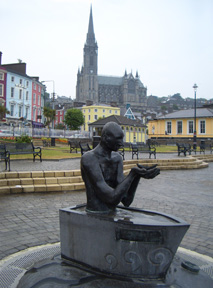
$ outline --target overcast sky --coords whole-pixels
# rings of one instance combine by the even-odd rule
[[[83,65],[83,50],[88,29],[90,7],[92,3],[94,29],[98,47],[98,75],[104,75],[123,76],[126,68],[128,74],[132,71],[134,77],[137,70],[141,80],[147,88],[147,95],[166,96],[180,93],[182,97],[194,97],[193,84],[198,84],[197,97],[209,99],[213,98],[212,88],[213,80],[213,0],[0,0],[1,13],[0,20],[1,33],[0,40],[0,49],[3,53],[2,58],[2,64],[17,63],[17,58],[27,63],[27,75],[32,76],[39,76],[40,81],[55,80],[55,91],[57,95],[75,98],[75,91],[78,68]],[[52,92],[52,82],[47,84],[48,93]]]

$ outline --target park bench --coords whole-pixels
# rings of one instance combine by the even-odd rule
[[[123,145],[122,147],[120,147],[118,151],[121,156],[122,156],[123,160],[125,160],[125,150]]]
[[[149,153],[149,157],[150,159],[152,154],[156,160],[156,147],[154,145],[142,143],[133,143],[131,144],[132,156],[132,160],[134,157],[134,155],[136,155],[138,160],[138,157],[139,153]]]
[[[40,158],[40,162],[42,162],[42,152],[40,147],[36,147],[34,146],[32,141],[29,143],[7,143],[6,146],[6,150],[7,150],[9,154],[9,159],[10,157],[10,155],[17,155],[32,154],[33,156],[33,161],[35,161],[35,158],[38,156]]]
[[[76,154],[78,151],[77,150],[78,146],[78,142],[73,140],[68,140],[68,144],[70,148],[70,152],[71,154],[74,150]]]
[[[50,141],[46,140],[42,140],[43,144],[43,147],[50,147],[51,145]]]
[[[5,170],[7,170],[7,167],[10,172],[10,157],[8,151],[6,149],[6,145],[4,144],[0,144],[0,160],[4,160],[5,164]]]
[[[131,144],[126,142],[125,142],[122,147],[120,147],[118,151],[121,156],[122,156],[123,160],[125,160],[125,151],[130,151],[131,147]]]
[[[81,155],[82,155],[87,152],[91,150],[92,150],[88,143],[83,143],[79,142],[79,146],[81,150]]]
[[[185,157],[187,152],[190,154],[188,155],[191,155],[192,149],[191,150],[191,145],[188,143],[178,143],[176,144],[178,148],[178,155],[179,157],[182,152],[184,155]]]

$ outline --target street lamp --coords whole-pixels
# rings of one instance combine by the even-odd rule
[[[52,108],[54,111],[54,107],[55,95],[55,84],[54,80],[44,80],[46,81],[41,81],[41,83],[50,82],[54,83],[53,84],[53,93],[52,104]],[[52,127],[54,130],[54,118],[52,121]]]
[[[195,83],[193,87],[194,89],[194,128],[193,143],[193,148],[196,153],[197,143],[197,139],[196,124],[196,92],[198,87]]]

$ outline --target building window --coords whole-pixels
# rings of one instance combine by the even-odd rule
[[[115,110],[115,114],[117,114],[117,112],[119,111]]]
[[[19,99],[22,99],[22,90],[20,88],[19,93]]]
[[[18,115],[19,118],[22,117],[22,106],[19,106]]]
[[[0,84],[0,97],[3,97],[3,84]]]
[[[37,84],[33,83],[34,90],[36,90],[36,85]]]
[[[109,110],[110,115],[112,112],[112,110]]]
[[[36,95],[37,94],[33,93],[33,104],[36,104]]]
[[[177,134],[182,134],[182,121],[177,121]]]
[[[103,113],[105,113],[105,109],[103,109]]]
[[[200,127],[199,125],[200,131],[199,130],[200,134],[205,134],[206,132],[205,125],[206,127],[205,122],[205,120],[200,120]]]
[[[11,104],[10,107],[10,116],[14,116],[14,104]]]
[[[167,122],[167,127],[166,132],[169,134],[171,134],[172,127],[172,123],[170,122],[171,121]]]
[[[4,73],[2,72],[0,72],[0,80],[4,80]]]
[[[194,130],[193,125],[193,121],[191,120],[189,121],[188,122],[188,132],[189,134],[193,134],[193,128]]]
[[[26,91],[26,101],[28,101],[29,97],[29,91]]]
[[[21,86],[22,84],[22,80],[21,78],[19,82],[20,84]]]
[[[26,82],[26,87],[30,86],[29,85],[29,82],[27,80]]]
[[[11,87],[11,98],[15,97],[14,96],[14,87]]]
[[[95,110],[93,111],[97,113],[97,109],[93,109]]]
[[[97,120],[98,118],[98,116],[96,115],[94,115],[94,120]]]
[[[88,120],[90,120],[90,115],[88,115]]]
[[[26,107],[26,115],[25,113],[26,120],[28,117],[28,113],[29,109],[30,108]]]
[[[34,107],[33,112],[33,121],[36,121],[36,109]]]
[[[14,76],[11,77],[11,82],[14,82]]]
[[[38,105],[40,105],[40,95],[38,95]]]

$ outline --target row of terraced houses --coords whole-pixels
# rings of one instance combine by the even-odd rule
[[[34,127],[42,127],[44,122],[44,117],[42,113],[42,110],[44,106],[44,98],[45,86],[40,82],[38,77],[31,77],[26,74],[26,63],[21,63],[7,64],[1,65],[1,58],[2,54],[0,51],[0,104],[6,107],[10,114],[5,115],[4,121],[10,125],[26,125]]]

